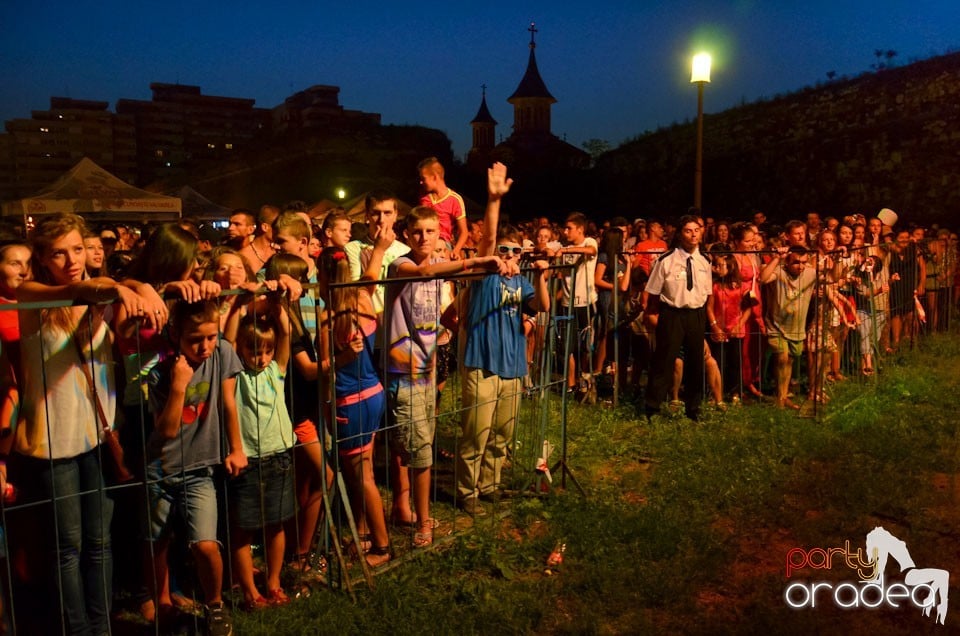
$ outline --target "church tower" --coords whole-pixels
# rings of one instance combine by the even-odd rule
[[[473,143],[468,156],[477,155],[485,155],[491,151],[495,145],[495,128],[498,122],[493,118],[486,104],[485,95],[486,85],[482,85],[482,98],[480,107],[475,117],[471,122]]]
[[[531,35],[529,47],[530,51],[527,69],[517,89],[507,100],[514,108],[514,114],[513,135],[517,137],[543,135],[551,135],[551,106],[558,101],[551,95],[539,73],[535,56],[535,34],[537,30],[532,22],[529,28]]]

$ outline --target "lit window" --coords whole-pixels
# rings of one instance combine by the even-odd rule
[[[163,158],[165,154],[164,150],[160,149],[156,149],[155,152],[155,157],[159,158]]]
[[[224,147],[226,150],[232,150],[233,148],[233,144],[231,143],[226,143],[225,142]]]

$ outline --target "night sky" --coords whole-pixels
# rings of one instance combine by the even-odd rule
[[[696,89],[689,84],[689,58],[700,47],[714,54],[713,83],[706,88],[706,113],[824,81],[828,71],[853,76],[870,69],[876,49],[896,51],[895,65],[960,49],[960,1],[911,1],[881,0],[872,2],[740,0],[728,2],[653,1],[433,2],[426,3],[356,0],[349,2],[296,1],[250,2],[103,0],[0,0],[0,120],[30,116],[30,111],[48,109],[51,95],[109,101],[112,111],[118,98],[150,99],[149,82],[199,84],[204,94],[255,98],[257,107],[274,107],[292,93],[316,84],[338,85],[343,107],[381,113],[384,124],[421,124],[446,131],[459,157],[470,147],[470,121],[476,113],[484,83],[491,112],[498,121],[498,138],[509,136],[513,109],[505,100],[516,89],[527,64],[530,21],[537,22],[537,62],[547,86],[559,102],[553,106],[553,131],[575,145],[596,137],[616,145],[640,133],[696,116]]]

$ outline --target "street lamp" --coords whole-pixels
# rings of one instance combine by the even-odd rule
[[[702,211],[702,171],[703,149],[703,101],[704,85],[710,82],[711,57],[708,53],[702,52],[693,56],[692,65],[691,83],[697,84],[698,90],[697,133],[695,168],[694,199],[694,207]]]
[[[346,196],[346,192],[344,188],[338,188],[336,192],[336,195],[339,200],[342,201],[344,200]]]

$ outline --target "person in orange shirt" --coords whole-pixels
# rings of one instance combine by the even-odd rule
[[[635,254],[632,266],[643,271],[646,277],[648,277],[653,263],[659,255],[667,250],[667,243],[663,240],[664,234],[664,229],[662,223],[652,219],[647,225],[647,239],[636,243],[634,250]]]
[[[418,166],[420,185],[424,193],[419,205],[437,210],[439,218],[439,238],[453,245],[451,260],[459,260],[463,258],[463,251],[468,235],[468,228],[465,205],[462,197],[447,186],[444,179],[444,168],[436,157],[427,157]],[[454,234],[457,235],[454,243]]]

